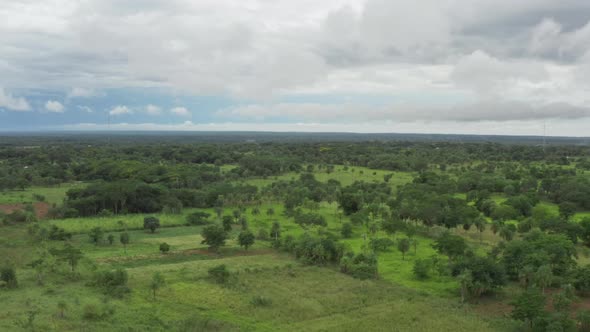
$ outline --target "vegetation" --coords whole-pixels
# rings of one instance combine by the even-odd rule
[[[183,140],[152,145],[139,141],[54,141],[29,150],[9,140],[0,146],[0,201],[18,206],[1,214],[0,251],[0,289],[7,313],[0,318],[0,330],[202,330],[318,330],[327,331],[390,330],[495,331],[535,330],[540,331],[585,330],[590,324],[588,313],[581,309],[590,301],[590,191],[590,156],[586,146],[539,147],[521,144],[425,142],[352,142],[190,143]],[[38,206],[47,208],[41,215]]]

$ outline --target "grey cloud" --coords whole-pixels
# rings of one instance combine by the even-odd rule
[[[222,118],[239,119],[249,121],[261,121],[282,119],[312,121],[327,123],[346,123],[362,121],[390,121],[399,122],[432,121],[478,122],[483,121],[514,121],[548,119],[581,119],[590,117],[590,108],[574,106],[566,103],[552,103],[536,105],[515,101],[504,102],[493,100],[483,100],[475,103],[467,103],[448,107],[400,105],[376,106],[353,104],[280,103],[274,104],[248,105],[219,111],[218,116]]]

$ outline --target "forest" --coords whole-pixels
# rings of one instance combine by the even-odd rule
[[[192,138],[185,136],[83,136],[71,135],[0,137],[0,301],[4,307],[0,316],[0,331],[320,331],[397,330],[408,331],[590,331],[590,145],[559,139],[545,144],[531,144],[531,139],[506,138],[461,140],[438,136],[426,139],[372,136],[347,138],[332,134],[310,138],[231,135]]]

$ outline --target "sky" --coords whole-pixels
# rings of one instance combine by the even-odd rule
[[[518,135],[590,136],[590,1],[586,0],[253,0],[43,0],[0,0],[0,131],[89,130],[200,130],[436,133]]]

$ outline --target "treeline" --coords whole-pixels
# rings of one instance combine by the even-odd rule
[[[587,146],[549,146],[544,151],[541,147],[526,145],[509,145],[489,143],[453,143],[397,142],[277,143],[219,143],[185,144],[172,143],[144,144],[140,142],[111,145],[99,139],[82,144],[71,140],[50,144],[27,146],[25,138],[21,146],[0,146],[0,190],[25,188],[32,185],[53,185],[69,181],[86,181],[96,179],[111,181],[122,179],[140,180],[149,183],[175,183],[180,187],[193,187],[210,182],[212,176],[220,180],[219,171],[211,167],[231,164],[237,166],[225,175],[225,179],[236,179],[242,177],[275,175],[291,171],[300,172],[305,164],[325,165],[327,172],[334,165],[360,166],[397,171],[421,171],[435,167],[445,170],[449,165],[456,169],[476,161],[486,163],[501,163],[518,162],[526,167],[526,163],[535,162],[559,165],[574,165],[580,170],[590,170],[590,153]]]

